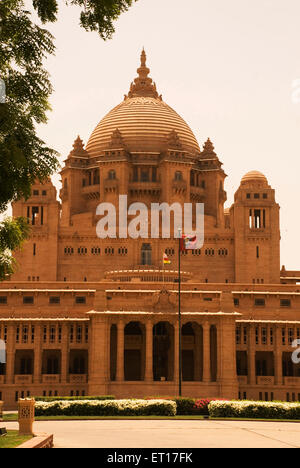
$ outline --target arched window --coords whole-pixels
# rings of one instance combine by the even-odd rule
[[[183,179],[182,172],[180,171],[176,171],[175,174],[175,181],[181,181]]]
[[[150,244],[143,244],[141,250],[141,265],[151,265],[152,263],[152,249]]]
[[[108,178],[109,180],[113,180],[116,179],[116,174],[115,170],[110,170],[108,174]]]

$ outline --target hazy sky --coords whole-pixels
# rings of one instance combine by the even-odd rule
[[[55,91],[51,99],[53,112],[49,114],[49,123],[38,128],[39,136],[61,153],[63,161],[67,156],[78,133],[86,143],[93,129],[108,111],[123,100],[124,94],[128,92],[130,83],[136,75],[141,49],[145,47],[151,74],[164,100],[180,114],[191,127],[201,145],[210,136],[228,176],[225,187],[228,193],[227,207],[232,203],[234,194],[243,175],[253,169],[263,172],[276,192],[276,198],[281,207],[281,263],[292,269],[300,269],[300,260],[298,206],[300,191],[299,173],[300,169],[300,101],[296,92],[300,82],[300,0],[140,0],[116,23],[116,33],[111,41],[104,42],[94,33],[88,33],[79,27],[79,12],[77,8],[67,6],[60,0],[59,22],[46,26],[56,38],[56,55],[48,59],[45,65],[50,72]],[[55,183],[59,188],[59,177],[53,177]]]

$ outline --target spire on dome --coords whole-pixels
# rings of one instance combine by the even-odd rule
[[[70,153],[68,157],[69,158],[73,156],[86,157],[88,157],[88,153],[87,152],[84,148],[84,145],[82,140],[79,135],[75,141],[74,141],[73,145],[73,149]]]
[[[142,97],[152,97],[156,99],[160,98],[157,92],[156,85],[150,77],[148,77],[150,70],[146,65],[146,61],[147,57],[144,49],[143,49],[140,57],[141,63],[140,67],[137,70],[139,76],[135,79],[133,83],[131,83],[130,90],[128,94],[125,98]]]
[[[113,133],[111,137],[111,141],[110,146],[111,149],[118,149],[125,148],[125,145],[123,140],[122,135],[119,129],[117,128]]]
[[[182,144],[180,140],[180,138],[177,132],[173,129],[169,134],[167,137],[167,145],[169,149],[182,149]]]
[[[214,150],[214,146],[210,139],[211,138],[208,138],[203,147],[203,151],[201,153],[201,157],[217,157],[217,156]]]

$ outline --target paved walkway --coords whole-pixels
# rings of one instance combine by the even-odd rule
[[[229,421],[211,421],[199,420],[195,421],[165,420],[105,420],[100,421],[38,421],[34,423],[34,432],[54,433],[54,444],[56,448],[228,448],[300,448],[300,423],[257,422]],[[14,429],[18,427],[17,423],[11,422],[4,423],[8,429]]]

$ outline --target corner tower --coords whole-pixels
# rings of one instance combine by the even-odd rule
[[[235,195],[235,200],[231,210],[231,216],[233,216],[235,236],[235,281],[238,283],[280,283],[280,245],[279,206],[275,200],[275,191],[270,186],[265,176],[261,172],[253,171],[248,173],[242,178],[240,186]]]

